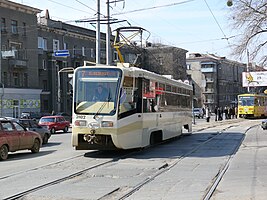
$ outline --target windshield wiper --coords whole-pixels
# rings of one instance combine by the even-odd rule
[[[110,94],[111,93],[109,93],[107,101],[103,103],[93,117],[95,120],[96,118],[96,116],[102,111],[106,104],[107,105],[110,101],[111,99]]]

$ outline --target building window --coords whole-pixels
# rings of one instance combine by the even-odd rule
[[[18,22],[16,20],[12,20],[11,23],[11,32],[14,34],[18,34]]]
[[[64,50],[67,50],[68,48],[68,43],[64,42],[63,46]]]
[[[106,52],[104,51],[100,51],[100,58],[105,59],[106,57]]]
[[[60,49],[59,46],[59,40],[57,40],[53,39],[53,51],[58,51]]]
[[[158,60],[160,65],[163,65],[163,57],[159,57]]]
[[[48,91],[48,81],[47,80],[43,80],[43,89],[44,91]]]
[[[26,36],[26,24],[27,23],[23,22],[23,35]]]
[[[77,52],[76,51],[76,45],[74,45],[73,48],[73,56],[75,56]]]
[[[63,61],[62,65],[63,63],[63,68],[66,68],[68,64],[67,61]]]
[[[187,70],[191,70],[192,69],[191,64],[187,64]]]
[[[19,86],[19,74],[16,72],[13,73],[14,86]]]
[[[8,77],[7,72],[4,72],[3,75],[4,86],[7,86],[8,84]]]
[[[47,50],[47,39],[46,38],[38,37],[38,48],[40,49]]]
[[[95,52],[93,48],[91,48],[90,52],[90,56],[91,58],[95,58]]]
[[[1,30],[2,32],[6,32],[6,22],[5,18],[1,18]]]
[[[48,100],[43,100],[43,109],[44,111],[48,111]]]
[[[114,55],[114,59],[115,63],[117,61],[119,61],[118,52],[116,51],[114,51],[113,57]]]
[[[29,74],[25,73],[23,75],[23,85],[24,87],[28,87],[28,75]]]
[[[47,70],[47,66],[45,58],[44,60],[43,58],[42,65],[43,70]]]
[[[85,56],[85,49],[87,48],[83,47],[82,48],[82,56]]]

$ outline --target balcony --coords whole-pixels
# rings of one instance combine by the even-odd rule
[[[16,50],[11,50],[9,51],[2,51],[2,58],[4,59],[15,58],[16,54]]]
[[[213,83],[214,81],[214,79],[212,78],[206,78],[206,83]]]
[[[204,73],[215,73],[216,71],[217,70],[212,67],[208,67],[210,68],[201,68],[201,72]]]
[[[211,94],[216,92],[215,91],[214,89],[206,89],[203,93],[207,94],[207,93]]]
[[[9,65],[14,67],[15,68],[26,68],[27,66],[27,61],[25,60],[11,59],[9,61]]]
[[[11,54],[15,56],[6,57],[6,59],[8,59],[9,66],[11,66],[15,68],[25,68],[27,67],[27,63],[26,52],[25,50],[18,49],[20,50],[10,50],[12,51],[9,51],[13,53]]]
[[[215,102],[214,99],[206,99],[205,103],[214,103]]]

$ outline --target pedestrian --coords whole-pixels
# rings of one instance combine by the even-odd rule
[[[216,106],[214,111],[215,115],[215,121],[219,120],[218,119],[218,107]]]
[[[238,109],[236,105],[234,109],[235,115],[236,120],[237,119],[238,113]]]
[[[218,107],[218,121],[222,121],[223,119],[222,115],[223,113],[222,107]]]
[[[228,109],[226,105],[224,109],[225,119],[228,119]]]
[[[211,115],[209,107],[207,107],[206,110],[206,121],[209,122],[210,121],[210,117]]]

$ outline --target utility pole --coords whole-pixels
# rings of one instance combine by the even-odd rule
[[[110,59],[111,57],[111,53],[110,49],[111,51],[110,44],[110,31],[111,33],[110,28],[110,9],[109,2],[110,4],[109,0],[107,0],[107,24],[106,39],[106,65],[110,65],[111,63]]]
[[[247,48],[247,74],[249,71],[249,52]],[[248,84],[247,91],[249,94],[250,90],[249,85]]]
[[[100,41],[101,43],[100,39],[101,41],[100,34],[100,0],[97,0],[97,14],[96,29],[96,64],[100,64]]]
[[[1,108],[1,117],[3,114],[3,104],[4,88],[4,84],[2,82],[2,27],[1,25],[3,24],[0,24],[0,83],[2,88],[1,99],[1,106],[0,104]]]

